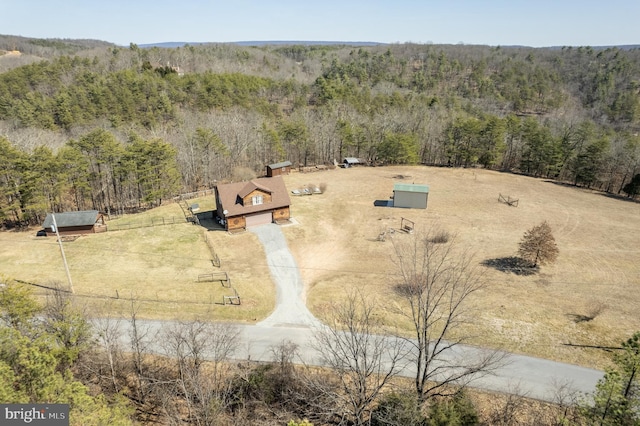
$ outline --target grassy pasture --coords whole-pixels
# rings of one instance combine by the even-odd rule
[[[550,223],[560,250],[558,261],[532,276],[520,276],[479,265],[489,285],[475,298],[476,312],[464,334],[475,336],[472,343],[589,366],[603,366],[609,355],[598,350],[568,348],[562,343],[615,345],[640,328],[640,204],[538,179],[483,170],[400,166],[396,167],[339,169],[306,174],[294,173],[284,178],[289,189],[324,183],[328,187],[323,195],[292,196],[292,216],[296,225],[282,227],[303,276],[308,307],[321,319],[348,289],[360,288],[380,302],[380,314],[389,323],[408,330],[410,325],[395,312],[403,307],[394,293],[393,240],[408,237],[399,231],[384,242],[377,241],[378,233],[400,228],[401,216],[416,222],[416,229],[439,228],[456,235],[459,246],[474,252],[477,263],[516,255],[519,240],[526,230],[546,219]],[[251,232],[233,235],[185,223],[142,228],[85,236],[64,245],[76,293],[94,314],[125,315],[130,308],[130,296],[139,300],[141,316],[152,318],[192,318],[197,316],[209,319],[253,322],[266,317],[274,307],[275,293],[261,244]],[[55,238],[35,238],[35,232],[0,232],[0,274],[17,279],[46,285],[56,280],[66,286],[66,277]],[[389,199],[395,182],[429,184],[429,205],[427,210],[401,209],[374,206],[374,201]],[[231,294],[217,282],[197,282],[198,274],[227,271],[242,298],[242,306],[222,306],[222,296]],[[143,213],[119,218],[108,224],[148,222],[151,218],[180,217],[183,211],[175,203]],[[200,204],[201,212],[213,209],[213,196],[187,201]],[[594,306],[605,307],[592,321],[576,322],[576,318],[588,314]],[[221,268],[213,268],[205,234],[221,260]],[[517,208],[498,203],[499,194],[521,200]]]
[[[214,320],[245,320],[252,321],[266,317],[273,308],[275,293],[262,248],[254,235],[250,233],[232,236],[184,222],[174,225],[147,227],[83,236],[64,245],[76,295],[85,302],[91,313],[126,315],[131,307],[130,299],[135,298],[140,306],[140,315],[149,318],[193,318],[197,316]],[[66,287],[67,280],[56,238],[36,238],[34,232],[0,233],[0,273],[6,276],[28,282],[46,285],[57,282]],[[184,217],[178,204],[170,204],[144,213],[126,216],[107,222],[108,224],[133,223],[145,224],[163,217]],[[222,286],[220,282],[198,282],[198,274],[226,271],[242,299],[241,306],[222,306],[223,295],[233,295],[233,291]],[[211,264],[212,254],[204,238],[208,238],[222,262],[220,269]],[[42,294],[45,290],[35,287],[37,294]]]
[[[307,174],[295,173],[285,178],[289,189],[322,182],[328,186],[324,195],[293,197],[292,215],[300,225],[283,228],[307,286],[307,305],[320,319],[340,295],[352,288],[360,288],[379,300],[382,314],[388,322],[408,330],[410,325],[395,312],[403,307],[393,293],[394,271],[392,238],[377,242],[379,232],[400,228],[401,216],[414,221],[417,229],[439,228],[455,234],[460,247],[471,250],[478,264],[485,260],[506,258],[517,254],[518,243],[525,231],[546,219],[551,226],[561,254],[555,264],[542,267],[537,275],[520,276],[481,265],[488,286],[474,298],[477,310],[464,334],[475,336],[471,342],[583,365],[602,365],[609,355],[598,350],[569,348],[562,343],[594,345],[617,345],[640,328],[640,204],[609,197],[599,193],[528,177],[483,170],[401,166],[397,167],[340,169]],[[428,210],[375,207],[373,201],[389,199],[395,182],[426,184],[430,186]],[[520,200],[517,208],[498,202],[499,193]],[[588,316],[595,306],[603,310],[591,321],[577,321],[582,316]],[[395,232],[393,239],[408,238],[404,233]]]

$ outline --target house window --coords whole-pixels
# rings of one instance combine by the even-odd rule
[[[252,197],[252,205],[259,205],[263,204],[263,196],[261,195],[256,195]]]

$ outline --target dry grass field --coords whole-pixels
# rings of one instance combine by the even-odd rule
[[[213,320],[254,320],[266,317],[273,308],[275,297],[274,287],[265,261],[254,261],[265,257],[257,237],[251,233],[231,236],[221,231],[212,231],[184,222],[184,217],[178,204],[171,204],[140,214],[123,217],[106,223],[111,224],[150,223],[152,217],[157,224],[159,218],[182,218],[183,222],[175,225],[148,227],[83,236],[72,242],[64,243],[64,248],[69,265],[75,293],[92,314],[127,316],[131,309],[131,298],[135,299],[140,311],[138,315],[149,318],[187,318],[202,317]],[[0,232],[0,274],[18,280],[49,286],[56,282],[66,288],[67,280],[56,238],[35,237],[35,230],[31,232]],[[240,306],[222,305],[223,295],[234,295],[231,289],[222,286],[220,282],[198,282],[198,275],[226,271],[243,302]],[[209,238],[221,262],[219,269],[213,266],[211,260],[213,256],[205,238]],[[46,290],[34,286],[35,294],[44,294]],[[203,205],[207,200],[193,200]]]
[[[320,319],[332,303],[339,302],[341,294],[354,288],[364,289],[365,294],[376,296],[387,320],[403,328],[410,327],[392,312],[400,305],[392,290],[394,282],[393,240],[377,241],[378,233],[400,228],[401,216],[414,221],[417,229],[442,229],[456,235],[458,244],[474,253],[476,262],[515,256],[524,231],[546,220],[551,226],[561,254],[555,264],[542,267],[537,275],[521,276],[482,266],[488,286],[474,298],[479,310],[464,335],[474,335],[473,343],[589,366],[604,364],[610,355],[600,350],[569,348],[562,343],[594,345],[617,345],[640,328],[640,204],[612,198],[599,193],[528,177],[476,169],[457,169],[403,166],[399,167],[339,169],[308,174],[294,173],[286,178],[289,189],[310,184],[326,183],[327,189],[323,195],[292,197],[292,214],[299,226],[283,228],[307,286],[307,305]],[[430,186],[428,210],[375,207],[373,201],[388,199],[396,182],[426,184]],[[498,202],[499,193],[520,200],[516,208]],[[588,316],[595,307],[603,311],[591,321],[575,322],[581,316]],[[393,239],[409,238],[404,233],[395,232]]]
[[[292,197],[293,226],[282,227],[303,275],[308,307],[320,318],[347,292],[357,287],[380,302],[380,315],[389,323],[408,330],[409,324],[393,312],[403,306],[393,292],[394,283],[393,242],[410,236],[398,231],[384,242],[376,240],[381,231],[398,230],[402,216],[415,222],[417,231],[436,228],[455,234],[459,246],[474,252],[477,263],[516,255],[519,241],[525,231],[546,219],[552,227],[560,252],[557,263],[542,267],[537,275],[521,276],[482,266],[488,286],[473,300],[478,308],[465,334],[474,335],[473,343],[589,366],[603,366],[610,355],[599,350],[569,348],[562,343],[614,345],[640,329],[640,204],[538,179],[483,170],[400,166],[396,167],[338,169],[305,174],[295,172],[284,178],[289,190],[308,185],[327,184],[325,194]],[[275,292],[262,247],[252,232],[234,235],[185,223],[142,228],[85,236],[64,245],[77,296],[94,315],[128,315],[132,296],[139,303],[140,315],[149,318],[194,318],[253,322],[265,318],[274,307]],[[46,286],[56,282],[66,285],[66,277],[55,238],[37,238],[34,231],[0,233],[0,275]],[[388,200],[396,182],[429,184],[430,189],[428,210],[374,207],[375,200]],[[218,282],[198,282],[198,274],[226,271],[243,300],[240,306],[222,306],[222,296],[232,294]],[[114,220],[110,224],[140,223],[183,215],[177,203],[139,214]],[[519,207],[510,207],[497,201],[499,193],[519,199]],[[189,201],[200,204],[201,211],[213,209],[213,196]],[[591,321],[576,322],[577,317],[589,314],[597,306],[603,310]],[[211,265],[212,253],[204,238],[208,238],[222,264],[218,269]],[[45,289],[34,287],[37,294],[44,294]]]

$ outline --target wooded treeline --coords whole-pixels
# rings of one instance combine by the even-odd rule
[[[247,168],[260,175],[266,164],[283,160],[302,165],[328,163],[346,156],[362,157],[374,164],[423,164],[462,167],[482,167],[543,177],[632,197],[640,193],[640,154],[640,49],[574,47],[542,48],[398,44],[369,47],[303,45],[244,47],[228,44],[211,44],[171,49],[105,46],[89,41],[85,50],[78,50],[79,42],[72,42],[74,55],[67,54],[61,39],[38,51],[43,58],[26,65],[4,56],[0,61],[0,103],[0,220],[7,222],[38,222],[46,211],[88,208],[114,212],[126,207],[155,204],[179,191],[188,191],[211,186],[215,180],[228,180]]]

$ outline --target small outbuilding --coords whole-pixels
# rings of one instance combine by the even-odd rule
[[[285,161],[283,162],[275,163],[266,166],[266,177],[270,177],[282,175],[288,175],[291,171],[292,163],[289,161]]]
[[[220,223],[224,225],[227,231],[239,231],[254,226],[275,222],[286,221],[290,220],[290,198],[283,179],[280,175],[273,177],[259,178],[249,181],[225,184],[220,184],[215,187],[216,207],[216,214]]]
[[[104,219],[104,215],[96,210],[90,210],[88,211],[82,211],[55,213],[55,221],[60,235],[78,235],[83,234],[98,233],[107,231],[107,227]],[[53,213],[48,213],[42,226],[48,235],[56,235],[53,225]]]
[[[343,167],[346,168],[352,167],[355,166],[363,164],[361,163],[363,162],[359,159],[354,157],[348,157],[343,159]]]
[[[429,186],[418,184],[403,184],[399,183],[394,185],[393,207],[425,209],[427,208],[427,204],[429,192]]]

